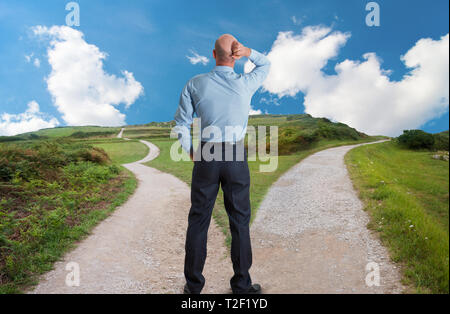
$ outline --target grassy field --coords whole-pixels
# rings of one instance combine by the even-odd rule
[[[60,139],[64,138],[72,140],[79,140],[84,139],[90,140],[94,138],[102,139],[107,138],[111,139],[116,137],[120,130],[120,128],[114,127],[106,127],[87,126],[83,127],[59,127],[51,129],[43,129],[38,131],[25,133],[14,136],[0,136],[0,144],[3,143],[19,142],[20,144],[24,144],[26,142],[31,142],[39,140],[45,140]]]
[[[118,206],[127,200],[138,184],[133,174],[118,164],[141,160],[148,152],[148,147],[136,141],[126,141],[114,138],[113,134],[108,138],[98,137],[99,128],[89,127],[87,128],[68,128],[49,130],[44,130],[46,135],[53,138],[46,140],[38,139],[0,143],[0,293],[19,293],[36,282],[38,275],[50,270],[53,264],[79,240],[88,234],[96,224],[105,218]],[[82,139],[70,138],[74,131],[83,133]]]
[[[117,164],[124,164],[133,162],[138,161],[144,158],[148,154],[149,150],[147,146],[137,141],[126,141],[122,140],[120,141],[105,141],[100,143],[92,142],[94,146],[101,148],[106,151],[106,152],[113,162]]]
[[[420,293],[449,293],[449,163],[441,160],[436,160],[432,158],[433,153],[429,151],[414,151],[401,148],[394,142],[359,147],[351,151],[346,157],[346,162],[355,186],[358,190],[367,210],[371,217],[370,228],[379,232],[383,242],[390,250],[392,258],[403,265],[404,273],[407,283]]]
[[[148,152],[148,148],[137,139],[148,139],[161,148],[161,155],[147,165],[175,175],[190,185],[193,162],[174,162],[170,159],[169,150],[174,141],[168,138],[172,122],[127,127],[124,134],[130,141],[115,138],[120,128],[99,128],[95,127],[59,128],[35,132],[11,138],[0,138],[0,197],[0,293],[20,292],[24,288],[35,282],[37,275],[49,270],[54,262],[90,231],[97,223],[103,219],[119,204],[123,203],[136,187],[136,179],[120,165],[142,159]],[[249,124],[254,126],[263,125],[279,125],[281,137],[279,144],[280,155],[277,171],[270,173],[259,172],[259,162],[249,162],[251,174],[251,201],[253,217],[270,186],[288,169],[310,154],[329,147],[373,141],[380,137],[369,137],[343,124],[331,122],[325,119],[315,119],[308,115],[251,117]],[[214,218],[227,236],[229,246],[228,218],[224,209],[223,197],[220,191],[214,211]]]
[[[92,133],[103,133],[118,134],[121,128],[113,127],[106,127],[88,126],[83,127],[63,127],[48,129],[44,129],[36,132],[26,133],[22,135],[34,134],[40,136],[51,138],[55,138],[68,137],[72,135],[77,132]]]
[[[249,165],[251,177],[251,193],[252,222],[258,208],[271,185],[286,171],[304,158],[316,152],[324,149],[343,145],[374,141],[382,137],[371,137],[365,136],[342,124],[335,124],[318,119],[314,119],[307,115],[295,115],[291,116],[258,116],[250,119],[249,124],[254,126],[263,125],[278,125],[281,133],[286,133],[287,129],[297,136],[286,137],[279,145],[279,149],[285,154],[279,156],[277,171],[271,172],[259,172],[260,161],[250,161]],[[158,137],[162,130],[155,134],[153,127],[138,127],[134,129],[125,129],[124,136],[132,138],[145,138],[151,141],[160,148],[160,157],[146,164],[162,171],[173,174],[190,185],[193,162],[173,162],[170,157],[170,148],[174,141],[166,138]],[[220,190],[213,213],[214,218],[226,236],[227,246],[231,243],[228,225],[228,218],[225,210],[222,192]],[[314,135],[314,141],[309,142],[305,141],[302,135],[308,132],[312,134],[316,131],[323,130],[323,123],[329,125],[328,130],[335,127],[338,131],[329,137],[339,137],[335,134],[340,134],[342,138],[329,138],[319,135]]]

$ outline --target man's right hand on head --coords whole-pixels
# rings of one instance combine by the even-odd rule
[[[242,58],[243,57],[249,57],[251,53],[251,49],[246,47],[237,41],[234,41],[232,45],[232,55],[233,59],[238,60]]]

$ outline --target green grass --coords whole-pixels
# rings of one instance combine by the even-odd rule
[[[119,205],[126,201],[136,188],[137,182],[133,174],[124,168],[110,163],[104,151],[94,148],[84,143],[70,142],[59,143],[54,141],[40,141],[32,143],[0,145],[0,294],[9,293],[19,293],[37,281],[38,275],[52,269],[53,263],[62,257],[64,253],[71,249],[77,241],[85,237],[96,224],[105,218]]]
[[[12,143],[10,142],[19,143],[17,142],[24,143],[35,142],[37,141],[50,139],[82,139],[87,140],[95,138],[102,139],[106,138],[111,139],[115,138],[119,132],[121,128],[113,127],[79,126],[81,127],[60,127],[49,129],[43,129],[38,131],[21,134],[14,136],[0,136],[0,143]]]
[[[148,148],[135,140],[143,138],[150,140],[162,149],[160,156],[146,165],[173,174],[190,185],[193,162],[174,162],[170,159],[169,150],[174,140],[167,139],[173,122],[162,123],[152,123],[142,126],[132,126],[125,131],[124,136],[133,139],[129,141],[114,138],[121,128],[69,127],[43,130],[11,138],[5,137],[0,138],[0,194],[0,293],[17,293],[35,282],[38,275],[51,269],[52,265],[80,239],[87,235],[89,231],[118,205],[124,202],[137,186],[134,176],[118,165],[139,160],[147,154]],[[278,169],[271,173],[259,173],[259,162],[249,162],[251,177],[251,202],[253,218],[269,187],[286,171],[305,157],[322,149],[342,145],[373,141],[380,138],[366,136],[342,123],[333,123],[326,119],[318,119],[304,115],[271,115],[251,117],[248,125],[277,125],[280,129],[280,153]],[[216,221],[226,235],[228,246],[230,242],[227,216],[224,208],[223,195],[220,191],[213,214]],[[2,148],[18,147],[20,152],[1,152]],[[36,146],[47,142],[53,144],[36,150]]]
[[[349,152],[345,159],[355,186],[358,190],[367,210],[371,217],[370,228],[379,232],[382,241],[390,250],[393,260],[403,265],[405,282],[420,293],[449,293],[449,166],[448,162],[432,159],[432,153],[428,151],[414,151],[401,148],[395,141],[386,143],[359,147]]]
[[[257,210],[271,185],[285,172],[304,158],[316,152],[324,149],[343,145],[360,143],[380,139],[376,137],[374,138],[367,138],[355,141],[329,140],[322,140],[302,151],[299,151],[291,155],[279,156],[277,171],[271,172],[259,172],[260,161],[250,161],[249,165],[251,177],[251,185],[250,190],[252,214],[252,222],[255,217]],[[152,139],[152,142],[160,148],[160,153],[159,157],[145,164],[149,166],[174,175],[190,185],[193,166],[193,162],[175,162],[170,159],[170,147],[174,141],[165,139]],[[228,218],[225,210],[222,191],[220,190],[213,213],[213,217],[226,236],[226,244],[230,246],[231,240],[228,224]]]
[[[125,164],[130,163],[141,160],[148,154],[149,150],[147,146],[137,141],[126,141],[122,140],[118,142],[105,141],[102,143],[93,144],[94,146],[99,147],[106,151],[106,152],[113,162],[117,164]]]
[[[142,127],[127,128],[124,133],[124,137],[126,137],[132,139],[144,139],[142,138],[150,139],[148,138],[155,139],[159,138],[162,139],[166,139],[170,137],[170,129],[168,128],[155,127],[155,126],[148,127],[144,127],[140,126]]]
[[[110,133],[108,132],[113,132],[118,134],[121,128],[113,127],[109,127],[87,126],[82,127],[61,127],[49,129],[44,129],[34,132],[26,133],[22,135],[34,134],[40,136],[51,138],[67,137],[77,132],[83,132],[88,133],[92,132],[96,133],[101,132]]]

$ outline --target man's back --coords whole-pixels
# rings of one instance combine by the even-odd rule
[[[184,88],[180,100],[180,105],[175,116],[175,120],[177,124],[177,130],[180,135],[180,139],[185,150],[190,151],[190,135],[188,131],[194,114],[201,119],[202,141],[209,142],[233,142],[242,140],[245,136],[250,108],[251,98],[267,76],[270,67],[270,63],[266,57],[253,49],[249,59],[257,65],[252,72],[245,74],[236,74],[231,66],[216,66],[211,72],[196,76],[189,81]],[[237,135],[226,131],[226,127],[230,127],[238,131]],[[208,132],[203,132],[206,128]]]

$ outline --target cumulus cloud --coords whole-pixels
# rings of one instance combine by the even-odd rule
[[[270,105],[281,106],[279,98],[275,96],[275,97],[271,94],[267,97],[262,97],[259,102],[263,104]]]
[[[207,57],[199,55],[198,53],[193,50],[190,51],[191,55],[191,56],[188,55],[186,56],[188,60],[189,60],[191,64],[195,65],[199,63],[200,63],[205,66],[206,65],[208,64],[210,60]]]
[[[34,66],[38,68],[40,67],[40,60],[37,58],[35,58],[33,62]]]
[[[39,104],[35,101],[28,102],[27,110],[25,112],[18,114],[12,114],[4,113],[0,115],[0,135],[7,136],[11,136],[23,133],[36,131],[41,129],[48,128],[52,128],[58,126],[59,122],[56,118],[52,117],[48,117],[44,114],[40,112]]]
[[[24,56],[27,63],[31,62],[32,58],[34,54],[32,52],[30,55],[26,55]]]
[[[349,125],[369,134],[382,134],[396,136],[406,129],[416,128],[448,111],[449,101],[449,34],[437,40],[427,38],[419,40],[401,59],[409,71],[400,81],[390,80],[391,71],[382,69],[380,58],[374,53],[365,53],[362,60],[344,60],[335,66],[336,75],[328,75],[322,71],[329,60],[338,56],[339,50],[350,39],[350,34],[333,31],[328,27],[305,27],[300,35],[296,35],[292,32],[280,32],[268,55],[272,65],[268,78],[264,83],[264,89],[280,97],[293,96],[300,92],[305,94],[304,104],[306,112],[314,116],[326,117]],[[247,72],[252,66],[249,62],[244,68]]]
[[[261,115],[262,113],[262,111],[258,109],[258,110],[253,109],[252,107],[249,112],[249,113],[250,116],[255,115]]]
[[[301,18],[295,17],[297,16],[292,16],[291,19],[293,23],[293,24],[297,25],[301,25],[303,21],[303,19]]]
[[[34,61],[33,58],[34,54],[34,53],[29,54],[31,55],[26,55],[24,56],[27,63],[30,63],[33,59],[33,64],[35,67],[39,68],[40,66],[40,59],[38,58],[34,58]]]
[[[48,61],[52,69],[51,73],[46,79],[49,91],[53,98],[54,104],[61,114],[64,121],[70,125],[85,125],[118,126],[125,124],[125,115],[116,108],[119,104],[125,104],[126,108],[130,107],[143,92],[143,87],[140,82],[136,81],[132,73],[124,70],[120,77],[106,73],[102,66],[107,54],[99,50],[97,46],[87,43],[82,32],[66,26],[54,26],[50,28],[42,26],[37,26],[32,29],[35,35],[50,40],[50,45],[48,49]]]
[[[313,82],[319,81],[323,76],[321,69],[325,67],[329,60],[337,56],[340,48],[345,44],[350,35],[349,33],[331,32],[331,28],[321,27],[305,27],[300,35],[296,35],[292,32],[280,32],[269,53],[268,56],[272,64],[270,73],[264,84],[265,89],[276,94],[280,97],[287,96],[295,96],[298,92],[307,90]]]
[[[266,110],[264,110],[264,113],[262,110],[258,109],[255,110],[253,107],[251,107],[249,112],[249,116],[256,115],[266,115],[270,113]]]

